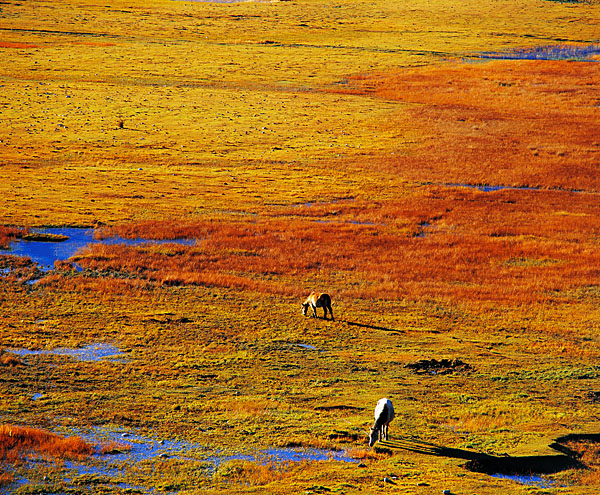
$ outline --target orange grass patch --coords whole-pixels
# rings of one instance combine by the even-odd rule
[[[427,138],[409,153],[398,157],[390,155],[376,159],[376,166],[407,178],[420,181],[541,186],[600,191],[600,176],[598,170],[600,147],[600,123],[596,115],[599,95],[600,65],[588,62],[507,60],[481,63],[458,63],[435,67],[357,75],[349,78],[349,92],[372,95],[390,100],[413,103],[417,106],[411,111],[415,123]]]
[[[355,447],[347,450],[347,455],[353,459],[362,460],[377,460],[381,459],[385,457],[385,455],[373,449]]]
[[[598,486],[600,483],[600,445],[597,441],[587,440],[582,440],[578,441],[571,441],[566,443],[567,448],[578,455],[578,459],[589,469],[576,473],[577,478],[580,483],[590,486]]]
[[[63,437],[59,435],[39,429],[4,424],[0,426],[0,459],[13,463],[22,461],[29,453],[36,453],[64,459],[72,459],[83,460],[92,454],[94,450],[93,446],[82,439],[78,437]]]

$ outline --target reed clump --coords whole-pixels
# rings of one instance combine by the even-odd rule
[[[9,249],[10,242],[27,234],[30,230],[22,228],[10,226],[0,225],[0,249]]]

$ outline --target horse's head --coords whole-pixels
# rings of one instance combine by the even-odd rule
[[[372,427],[371,427],[369,431],[369,446],[372,447],[377,441],[379,437],[379,430]]]

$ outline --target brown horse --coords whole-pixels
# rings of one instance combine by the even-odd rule
[[[311,292],[311,293],[302,305],[302,313],[306,317],[309,305],[313,311],[313,317],[317,317],[316,308],[322,307],[324,310],[324,318],[327,319],[327,314],[328,310],[333,322],[334,318],[331,305],[331,297],[325,293]]]

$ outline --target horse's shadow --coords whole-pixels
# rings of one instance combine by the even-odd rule
[[[310,318],[315,318],[321,320],[338,322],[345,323],[350,326],[354,326],[358,327],[391,332],[403,333],[403,331],[397,329],[374,325],[356,322],[347,320],[339,319],[333,320],[329,318],[323,316],[317,315],[311,315]]]
[[[338,320],[345,323],[350,326],[356,326],[358,327],[371,329],[384,331],[389,332],[402,332],[401,330],[373,325],[350,321],[346,320]]]
[[[413,438],[396,438],[378,443],[379,449],[391,451],[396,450],[404,450],[426,455],[459,459],[467,461],[463,466],[468,470],[487,474],[516,475],[551,474],[574,468],[585,468],[586,466],[578,460],[577,453],[563,446],[563,442],[566,437],[562,437],[553,442],[550,447],[562,453],[555,455],[521,456],[514,457],[507,455],[498,456],[484,453],[441,446]],[[600,442],[600,435],[595,435],[596,440]]]

